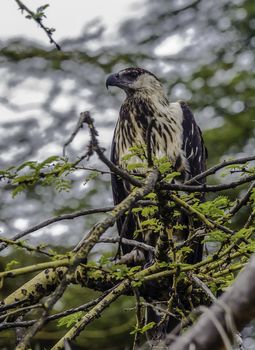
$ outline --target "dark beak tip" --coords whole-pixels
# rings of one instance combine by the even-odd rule
[[[117,82],[117,79],[115,74],[111,74],[110,77],[109,75],[106,81],[106,87],[108,91],[109,86],[116,86]]]

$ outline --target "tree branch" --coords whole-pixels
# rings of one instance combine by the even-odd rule
[[[16,241],[21,238],[31,233],[50,225],[63,220],[71,220],[78,217],[83,216],[100,213],[106,213],[114,209],[113,205],[108,207],[84,210],[77,212],[65,214],[48,219],[26,230],[19,233],[12,238],[13,241]],[[0,251],[1,251],[7,247],[7,244],[1,244],[0,247]]]
[[[157,186],[161,189],[169,190],[184,191],[189,193],[200,192],[217,192],[229,189],[232,189],[237,187],[243,184],[248,183],[255,180],[255,174],[253,175],[244,177],[236,181],[234,181],[228,184],[212,185],[191,185],[166,183],[165,181],[161,181]]]
[[[244,157],[234,160],[228,160],[230,161],[225,160],[222,162],[216,165],[197,175],[190,179],[185,182],[186,185],[191,184],[197,183],[197,181],[210,175],[212,175],[216,173],[219,170],[227,166],[231,165],[240,164],[244,164],[250,161],[254,161],[255,160],[255,156],[250,156],[248,157]]]
[[[97,138],[98,133],[96,129],[95,130],[94,121],[92,117],[91,119],[90,113],[87,111],[81,113],[81,117],[83,117],[84,122],[88,125],[90,132],[91,140],[91,144],[89,145],[88,156],[89,158],[92,154],[93,150],[96,152],[100,160],[114,173],[130,183],[131,184],[137,187],[141,187],[142,183],[132,176],[127,172],[118,167],[107,158],[104,154],[103,150],[99,145]]]
[[[60,51],[61,51],[61,47],[60,46],[53,38],[52,34],[55,29],[51,28],[47,28],[42,22],[42,18],[43,14],[40,16],[29,9],[22,1],[18,0],[14,0],[18,5],[21,10],[27,12],[28,16],[36,22],[42,29],[46,34],[48,37],[50,41],[50,43],[54,44],[56,48]]]
[[[250,321],[255,317],[255,301],[254,297],[255,291],[255,281],[254,277],[255,263],[255,256],[254,254],[249,263],[239,275],[233,284],[210,309],[210,311],[223,328],[230,339],[232,339],[235,331],[229,322],[229,318],[232,319],[237,329],[240,330]],[[169,350],[188,350],[193,345],[196,350],[213,350],[222,349],[223,343],[222,339],[214,323],[207,313],[204,313],[192,327],[181,336],[170,346]]]

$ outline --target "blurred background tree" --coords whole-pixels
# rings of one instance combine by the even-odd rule
[[[113,40],[106,41],[104,36],[105,30],[100,20],[93,20],[89,23],[84,23],[84,30],[78,37],[61,41],[62,52],[49,45],[44,46],[33,41],[33,32],[30,40],[18,37],[0,41],[0,60],[1,64],[0,101],[0,168],[4,169],[28,160],[42,160],[52,155],[61,155],[63,144],[70,135],[81,111],[90,110],[96,122],[102,145],[109,150],[113,129],[117,118],[119,105],[123,97],[120,92],[109,94],[105,88],[105,79],[108,74],[128,66],[140,66],[152,71],[164,82],[171,100],[183,99],[189,103],[203,132],[209,155],[208,163],[211,165],[224,158],[237,157],[254,154],[255,100],[254,96],[255,84],[255,5],[254,0],[149,0],[137,2],[137,10],[142,14],[123,21]],[[89,171],[82,170],[71,177],[72,185],[70,192],[57,192],[49,188],[38,186],[12,198],[9,183],[0,181],[2,193],[0,226],[3,233],[12,235],[53,215],[112,203],[108,174],[92,178]],[[134,321],[128,312],[133,302],[128,298],[123,298],[108,310],[104,316],[94,324],[78,339],[76,348],[104,349],[118,349],[129,348],[130,341],[129,330]],[[71,222],[60,223],[41,230],[29,237],[31,243],[49,242],[57,250],[64,251],[78,242],[86,229],[99,219],[98,214],[88,219],[82,217]],[[75,300],[89,300],[92,292],[76,286],[55,306],[58,310],[75,305]],[[83,153],[88,141],[88,132],[83,130],[67,150],[68,157],[73,161]],[[35,349],[42,349],[57,338],[62,329],[50,324],[47,333],[40,333]],[[12,249],[7,248],[1,263],[15,259],[20,263],[28,259],[27,255],[13,256]],[[13,349],[14,344],[9,344],[13,333],[8,331],[5,338],[0,338],[1,349]],[[9,283],[2,292],[3,296],[16,287]],[[98,161],[94,157],[88,166],[94,167]],[[246,214],[243,210],[240,221],[245,220]],[[38,261],[36,254],[28,258]],[[235,197],[235,190],[227,194]],[[75,20],[70,12],[70,23]],[[89,4],[84,3],[84,12]],[[213,181],[222,181],[218,176]],[[13,17],[20,15],[17,10]],[[93,257],[98,255],[94,250]]]

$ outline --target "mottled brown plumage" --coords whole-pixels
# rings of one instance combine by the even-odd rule
[[[131,147],[145,145],[148,139],[147,129],[151,127],[150,141],[152,156],[159,158],[166,157],[172,164],[174,169],[181,173],[178,181],[183,181],[205,171],[206,153],[200,129],[196,123],[192,113],[187,105],[183,102],[170,103],[165,95],[162,84],[156,76],[148,71],[140,68],[128,68],[109,76],[106,82],[107,86],[117,86],[125,91],[126,97],[121,107],[113,138],[111,154],[111,161],[126,170],[130,164],[137,164],[137,170],[141,172],[139,165],[141,158],[136,155],[126,158]],[[118,233],[124,237],[133,238],[142,240],[155,246],[159,235],[151,229],[144,229],[141,225],[141,216],[131,212],[117,221]],[[165,226],[164,232],[174,235],[174,240],[185,240],[189,233],[188,229],[178,230],[172,230],[173,224],[180,223],[188,228],[192,220],[184,213],[176,220],[171,209],[167,207],[168,193],[161,193],[157,195],[160,202],[159,209],[159,215]],[[127,196],[131,189],[130,184],[113,174],[112,179],[112,186],[114,203],[118,204]],[[151,301],[160,300],[160,295],[164,286],[152,283],[144,294],[145,299]],[[202,259],[202,242],[198,240],[192,244],[193,251],[186,260],[190,263],[196,263]],[[176,325],[176,319],[170,317],[168,322],[158,328],[158,332],[153,331],[151,334],[152,338],[161,338]],[[159,322],[161,318],[154,309],[148,307],[147,312],[147,322]],[[123,254],[131,251],[130,247],[122,245]],[[153,257],[145,255],[145,263],[149,264]],[[132,253],[136,252],[139,257],[141,252],[133,250]],[[167,237],[163,232],[164,241]],[[146,157],[142,162],[147,163]]]
[[[151,132],[151,148],[154,156],[158,158],[165,156],[171,161],[175,169],[182,173],[182,179],[187,179],[196,175],[205,170],[205,163],[206,153],[200,130],[195,121],[192,113],[187,105],[183,102],[169,103],[164,91],[161,83],[156,76],[148,71],[141,68],[128,68],[108,77],[106,85],[119,87],[125,91],[126,97],[120,109],[120,113],[115,130],[112,144],[111,159],[115,164],[120,166],[125,169],[131,163],[140,163],[141,159],[135,156],[123,161],[123,156],[127,155],[131,147],[146,144],[146,134],[150,121],[154,122]],[[130,190],[130,185],[113,175],[112,180],[113,195],[115,204],[117,204],[127,196]],[[135,230],[139,228],[139,220],[133,214],[129,214],[129,218],[125,228],[123,229],[124,217],[118,221],[118,231],[124,235],[124,237],[132,238]],[[202,251],[200,243],[194,246],[194,253],[190,261],[195,262],[201,259]],[[131,248],[123,246],[124,253],[128,252]]]

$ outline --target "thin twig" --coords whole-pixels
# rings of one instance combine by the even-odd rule
[[[23,304],[24,304],[25,300],[23,299],[24,300],[19,300],[9,304],[5,305],[1,305],[0,308],[0,313],[4,312],[8,310],[13,309]]]
[[[196,276],[192,275],[191,274],[191,279],[199,286],[212,301],[217,302],[217,299],[211,291],[203,281]]]
[[[59,313],[49,316],[46,318],[45,323],[47,323],[61,318],[81,311],[86,311],[88,310],[102,300],[109,291],[108,291],[106,292],[105,292],[97,298],[87,303],[75,308],[69,309]],[[26,328],[33,325],[37,320],[28,320],[30,321],[10,322],[6,322],[1,324],[0,326],[0,330],[3,330],[11,328],[22,327],[26,327]],[[42,307],[42,304],[38,304],[33,306],[21,308],[17,310],[13,311],[13,313],[17,313],[30,308],[31,309],[37,307]],[[1,319],[8,316],[9,315],[5,315],[1,317]]]
[[[185,185],[196,183],[197,183],[197,180],[199,180],[210,175],[212,175],[216,173],[219,170],[227,166],[237,164],[244,164],[250,161],[254,161],[255,160],[255,156],[253,155],[254,156],[244,157],[234,160],[228,160],[230,161],[225,160],[222,162],[216,165],[197,175],[190,179],[185,182]]]
[[[138,291],[137,288],[133,288],[134,294],[136,301],[136,328],[139,330],[143,327],[144,321],[142,311],[142,305],[140,296]],[[135,333],[135,335],[133,343],[133,350],[135,350],[140,349],[141,345],[141,334],[138,330],[138,332]]]
[[[160,312],[172,317],[178,317],[173,313],[171,312],[166,309],[161,308],[163,307],[158,306],[155,304],[150,303],[146,302],[142,302],[141,304],[147,307],[150,307]],[[159,303],[162,304],[162,303],[163,302]]]
[[[45,26],[42,22],[42,21],[41,17],[39,17],[25,5],[22,1],[18,0],[14,0],[18,5],[21,10],[27,12],[30,17],[41,27],[48,37],[50,41],[50,43],[54,44],[56,48],[60,51],[61,51],[61,48],[59,44],[54,40],[52,35],[53,29],[50,29]]]
[[[0,321],[1,322],[5,320],[9,317],[14,315],[18,313],[18,314],[29,311],[33,309],[41,308],[44,306],[41,304],[34,304],[36,305],[32,305],[19,308],[9,312],[1,316],[0,317]],[[0,330],[6,328],[2,328],[1,326],[7,324],[5,323],[2,324],[0,323]],[[13,324],[12,322],[11,324]]]
[[[108,206],[110,207],[107,207],[91,209],[84,210],[72,213],[65,214],[48,219],[26,230],[19,233],[12,238],[13,242],[31,233],[50,225],[59,221],[66,220],[71,220],[78,217],[83,216],[100,213],[106,213],[114,209],[114,207],[112,206]],[[4,244],[1,244],[0,249],[1,252],[8,245]]]
[[[255,219],[255,210],[254,208],[250,215],[245,225],[244,226],[245,229],[249,228],[253,223]]]
[[[44,310],[41,316],[25,334],[24,336],[19,343],[16,348],[16,350],[26,350],[29,343],[32,338],[44,325],[47,321],[47,318],[50,312],[55,304],[60,298],[64,293],[69,283],[69,281],[67,277],[68,272],[66,273],[65,273],[62,279],[60,284],[52,294],[48,297],[44,303]]]
[[[75,137],[78,133],[81,128],[83,128],[83,124],[85,124],[85,118],[87,117],[82,114],[80,114],[80,117],[74,130],[71,135],[68,139],[64,144],[63,149],[63,155],[65,158],[66,152],[65,154],[66,148],[72,141],[73,141]]]
[[[42,254],[53,258],[54,254],[48,252],[41,249],[40,246],[34,247],[23,242],[19,241],[17,242],[13,240],[2,237],[0,237],[0,241],[9,246],[13,245],[26,250],[29,252],[33,252]]]
[[[180,184],[166,183],[165,181],[161,181],[157,186],[161,189],[171,190],[184,191],[189,193],[200,192],[216,192],[223,191],[228,189],[232,189],[244,184],[255,180],[255,174],[251,176],[247,176],[236,181],[234,181],[228,184],[212,185],[188,185]]]
[[[98,243],[120,243],[120,242],[127,245],[133,246],[140,249],[150,252],[154,254],[155,253],[155,249],[154,247],[139,241],[132,240],[118,237],[119,238],[101,238]]]
[[[109,175],[113,174],[112,172],[108,171],[95,168],[92,167],[78,166],[73,167],[78,170],[84,170],[88,171],[97,172],[101,174],[102,175]]]
[[[230,214],[232,216],[236,214],[242,207],[246,205],[249,200],[251,194],[254,188],[255,184],[255,182],[252,182],[250,186],[245,194],[242,199],[238,200],[237,201],[235,205],[230,210],[228,214]]]
[[[126,180],[131,184],[137,187],[141,187],[142,186],[142,182],[138,180],[129,174],[129,173],[118,167],[107,158],[104,154],[103,150],[99,145],[97,138],[98,133],[94,125],[94,121],[91,117],[89,112],[88,111],[80,113],[82,117],[83,115],[84,120],[88,125],[90,132],[91,140],[91,144],[89,148],[88,155],[89,156],[91,156],[92,152],[93,149],[97,154],[100,160],[113,172],[117,175],[119,175],[122,179]],[[91,149],[92,146],[92,151]]]

